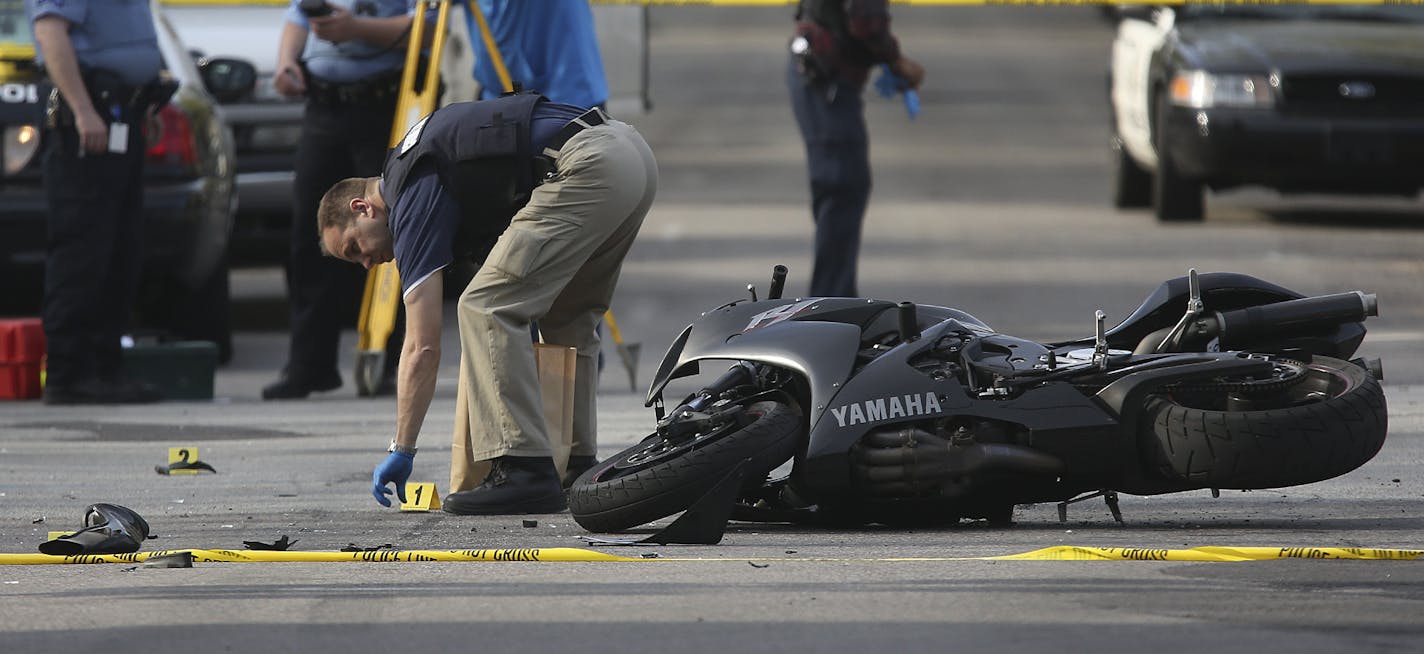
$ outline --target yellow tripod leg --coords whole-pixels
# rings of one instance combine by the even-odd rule
[[[443,51],[451,0],[419,0],[415,6],[396,112],[389,141],[392,147],[401,142],[406,132],[423,117],[435,110],[439,89],[439,64]],[[369,396],[376,392],[384,369],[385,348],[394,328],[401,301],[400,284],[397,268],[392,262],[373,267],[368,274],[358,321],[358,349],[355,364],[355,378],[358,395]],[[435,32],[430,36],[429,57],[423,77],[419,75],[421,52],[426,36],[426,13],[438,4]]]
[[[399,275],[395,265],[388,263],[375,266],[368,272],[361,310],[358,318],[359,341],[355,367],[355,380],[359,396],[369,396],[375,393],[380,383],[385,364],[385,346],[394,330],[401,297]]]
[[[630,391],[637,392],[636,376],[638,355],[640,350],[640,343],[625,344],[613,313],[609,308],[604,315],[604,320],[615,344],[617,352],[628,376],[630,385]]]

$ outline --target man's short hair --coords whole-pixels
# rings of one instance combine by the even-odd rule
[[[324,233],[326,229],[333,227],[346,228],[354,221],[356,214],[350,207],[351,200],[364,197],[368,182],[376,178],[362,177],[345,178],[333,185],[322,197],[317,212],[318,234]]]

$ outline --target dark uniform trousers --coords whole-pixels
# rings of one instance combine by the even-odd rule
[[[827,85],[807,84],[792,57],[787,72],[792,108],[805,143],[809,167],[815,235],[814,260],[810,295],[817,297],[857,297],[857,265],[863,221],[872,185],[868,151],[868,141],[860,87],[837,77],[825,84],[834,85],[834,94],[828,95]]]
[[[75,385],[96,377],[110,381],[119,376],[121,365],[120,337],[127,331],[141,270],[143,237],[143,170],[146,146],[141,115],[129,121],[129,136],[126,153],[86,153],[81,157],[79,139],[73,126],[50,128],[42,166],[43,183],[51,211],[47,222],[48,253],[42,320],[46,337],[48,383],[57,386]]]
[[[367,271],[321,253],[315,215],[322,196],[335,183],[345,178],[380,175],[388,148],[395,109],[394,96],[389,103],[355,104],[331,104],[309,100],[306,105],[295,167],[294,210],[287,272],[291,336],[287,375],[298,380],[314,380],[337,370],[340,330],[353,324],[359,309]],[[399,332],[391,336],[386,364],[393,367],[401,340]]]

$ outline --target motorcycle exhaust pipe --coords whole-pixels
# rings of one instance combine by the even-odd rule
[[[1219,330],[1221,347],[1225,349],[1234,349],[1266,337],[1353,322],[1360,322],[1369,317],[1378,315],[1377,295],[1356,291],[1328,295],[1303,298],[1225,312],[1215,312],[1213,317]]]
[[[1030,474],[1049,475],[1062,473],[1063,464],[1057,457],[1027,447],[998,443],[977,443],[961,447],[952,447],[948,440],[936,434],[915,428],[870,432],[864,439],[864,447],[858,448],[855,458],[854,472],[857,479],[867,484],[872,492],[889,495],[900,494],[910,488],[918,492],[939,488],[950,492],[956,478],[987,470],[1013,471]]]

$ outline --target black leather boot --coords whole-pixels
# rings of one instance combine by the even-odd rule
[[[445,512],[460,515],[504,515],[538,513],[556,513],[566,509],[566,502],[558,473],[551,457],[523,457],[505,456],[493,459],[490,472],[480,486],[470,490],[451,493],[444,498],[441,506]]]

